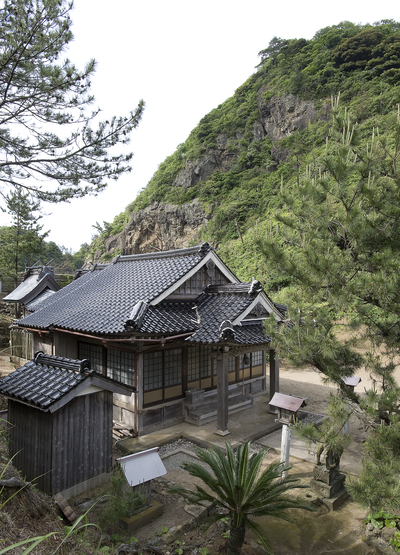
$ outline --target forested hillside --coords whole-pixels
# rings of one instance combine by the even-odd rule
[[[117,254],[179,247],[206,240],[213,244],[224,259],[242,280],[248,280],[254,275],[263,280],[268,290],[275,290],[288,283],[288,277],[267,267],[254,241],[272,224],[276,210],[282,206],[281,187],[288,191],[298,183],[307,166],[319,167],[330,131],[331,99],[340,95],[340,106],[351,111],[357,129],[360,150],[370,139],[372,130],[384,134],[400,100],[400,24],[393,21],[383,21],[373,25],[357,25],[347,22],[320,30],[312,40],[274,38],[265,50],[259,53],[260,63],[249,79],[235,90],[234,95],[202,118],[198,125],[172,155],[162,162],[151,180],[132,203],[111,222],[98,226],[98,235],[91,247],[92,257],[108,261]]]

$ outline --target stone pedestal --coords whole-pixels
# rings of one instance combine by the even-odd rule
[[[335,510],[347,499],[348,495],[344,487],[345,475],[340,473],[338,469],[328,469],[324,464],[317,464],[314,469],[313,475],[314,477],[311,481],[311,489],[320,497],[322,501],[328,508],[331,511]]]
[[[196,407],[204,403],[204,395],[205,391],[202,389],[191,389],[193,390],[186,391],[185,394],[185,402],[186,404],[191,406],[192,407]]]

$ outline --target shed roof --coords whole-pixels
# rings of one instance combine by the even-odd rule
[[[52,412],[56,411],[91,385],[110,391],[126,395],[129,395],[136,389],[99,374],[90,369],[90,362],[86,360],[77,360],[49,355],[38,352],[33,359],[12,373],[0,379],[0,391],[3,395],[17,400],[46,412]]]
[[[301,406],[305,403],[305,399],[299,397],[288,395],[283,394],[276,392],[272,398],[269,403],[272,406],[294,412],[294,413],[298,411]]]
[[[145,483],[151,480],[159,477],[165,475],[167,471],[158,453],[160,447],[156,447],[146,450],[131,454],[121,458],[116,459],[120,464],[123,470],[129,485],[134,486]]]

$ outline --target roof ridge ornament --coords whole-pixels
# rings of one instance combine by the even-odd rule
[[[248,293],[250,295],[255,295],[263,291],[263,289],[259,281],[257,280],[253,277],[253,279],[250,285],[250,287]]]
[[[219,331],[219,339],[222,341],[235,341],[236,338],[235,333],[232,322],[229,320],[225,320],[220,324]]]
[[[134,331],[140,328],[149,306],[147,302],[143,300],[139,300],[134,306],[130,315],[129,319],[125,322],[124,327],[126,331]]]
[[[210,246],[208,242],[204,242],[200,247],[198,252],[201,254],[205,255],[206,254],[211,250],[213,250],[211,246]]]
[[[38,351],[34,353],[34,359],[33,359],[36,364],[40,364],[51,367],[60,368],[65,370],[78,371],[81,373],[92,373],[91,365],[89,359],[78,360],[61,357],[53,355],[46,354],[42,351]]]

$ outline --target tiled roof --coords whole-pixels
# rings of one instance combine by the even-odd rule
[[[34,300],[24,305],[31,312],[33,312],[39,308],[42,304],[43,303],[47,303],[50,296],[54,294],[56,292],[47,288],[44,291],[38,295]]]
[[[150,306],[147,311],[139,332],[157,334],[177,334],[198,330],[196,315],[194,309],[196,302],[164,302],[156,306]]]
[[[269,338],[264,333],[260,320],[272,310],[278,320],[282,314],[263,290],[259,282],[255,280],[250,283],[230,283],[223,285],[208,285],[196,299],[176,300],[168,299],[168,295],[197,272],[201,265],[207,262],[207,255],[217,256],[206,243],[202,246],[172,251],[119,257],[112,263],[101,267],[101,271],[84,272],[81,276],[38,307],[35,312],[19,322],[20,326],[43,328],[53,327],[85,333],[106,335],[119,334],[128,334],[133,337],[192,334],[186,341],[207,344],[214,344],[224,342],[258,344],[269,342]],[[253,314],[259,314],[250,322],[242,323],[243,318],[249,318]],[[236,279],[231,273],[229,279]]]
[[[24,276],[24,281],[19,285],[13,291],[3,298],[3,301],[8,302],[22,303],[26,304],[36,299],[44,290],[49,289],[57,291],[61,288],[55,279],[54,274],[51,268],[46,266],[41,267],[33,267],[28,269]]]
[[[87,387],[91,384],[94,376],[110,389],[121,386],[118,382],[97,374],[91,370],[88,361],[76,360],[37,353],[34,360],[30,361],[20,368],[8,375],[0,379],[0,392],[4,395],[34,406],[45,411],[51,410],[53,405],[75,390],[84,382],[88,382]],[[126,386],[122,386],[127,389],[133,389]]]
[[[119,257],[99,272],[88,272],[52,296],[48,304],[20,321],[18,325],[34,328],[45,329],[51,326],[88,333],[105,334],[125,333],[125,324],[129,319],[135,305],[140,301],[149,303],[186,275],[203,260],[210,248],[206,243],[199,247],[163,252]]]
[[[5,377],[0,380],[0,392],[3,394],[35,406],[43,410],[47,409],[55,402],[68,393],[81,382],[88,378],[89,374],[78,371],[68,370],[58,367],[50,366],[39,364],[32,360],[14,372]]]
[[[245,322],[240,326],[234,326],[235,337],[236,343],[256,345],[262,344],[269,343],[271,339],[265,333],[262,323],[254,323],[248,324]]]
[[[188,337],[187,341],[203,343],[217,343],[223,340],[221,326],[224,322],[231,322],[241,315],[254,301],[257,294],[249,293],[252,284],[246,283],[223,286],[208,286],[205,293],[201,294],[196,301],[176,302],[165,301],[155,306],[150,306],[145,303],[138,303],[131,315],[138,325],[132,329],[138,333],[161,334],[176,334],[188,332],[193,332],[192,336]],[[256,344],[264,343],[270,340],[264,335],[262,324],[251,322],[252,325],[247,324],[233,326],[235,337],[234,342]]]
[[[252,292],[249,293],[251,284],[245,283],[232,286],[206,288],[207,292],[200,296],[197,302],[198,313],[200,317],[200,323],[198,331],[191,336],[187,341],[199,343],[218,343],[224,340],[235,343],[261,344],[271,341],[265,334],[261,323],[255,323],[240,325],[233,325],[232,322],[246,310],[256,298]],[[227,332],[231,329],[231,333]]]

